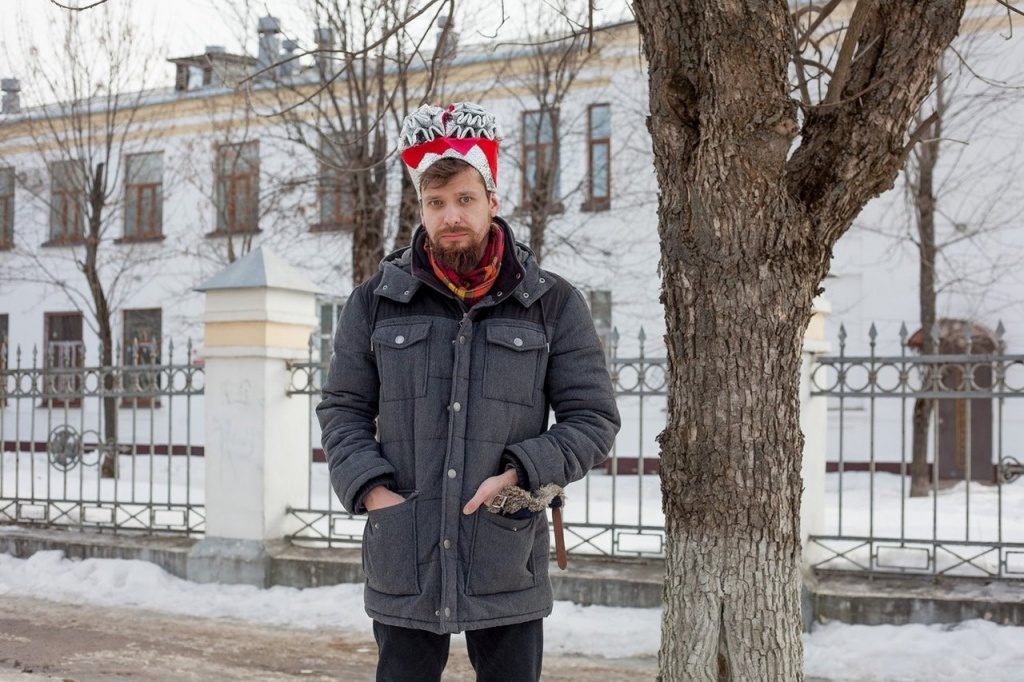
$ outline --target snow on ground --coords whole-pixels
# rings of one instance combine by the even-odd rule
[[[230,618],[265,624],[301,628],[347,628],[370,635],[370,622],[362,610],[361,586],[352,584],[305,589],[278,587],[262,590],[249,586],[193,583],[176,578],[149,562],[107,559],[67,560],[59,551],[46,551],[23,560],[0,553],[0,605],[3,595],[27,596],[63,602],[139,608],[211,618]],[[988,682],[1017,682],[1024,667],[1024,629],[976,620],[952,626],[854,626],[835,623],[819,626],[804,638],[807,677],[838,682],[936,682],[982,678]],[[568,602],[556,602],[554,615],[546,621],[546,650],[555,653],[610,657],[656,656],[660,634],[660,610],[573,605]]]

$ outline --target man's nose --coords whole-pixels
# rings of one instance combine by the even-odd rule
[[[459,224],[461,219],[461,214],[457,206],[449,205],[445,208],[444,217],[444,221],[447,226],[454,226]]]

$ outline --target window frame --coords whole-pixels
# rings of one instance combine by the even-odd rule
[[[611,111],[611,103],[601,102],[589,105],[587,111],[587,194],[586,199],[581,207],[581,211],[598,211],[609,210],[611,206]],[[595,182],[595,151],[600,148],[604,148],[604,196],[595,196],[594,192]],[[606,109],[606,134],[602,137],[595,136],[594,112],[598,109]]]
[[[344,156],[339,147],[345,144],[340,135],[326,136],[322,140],[319,158],[319,168],[317,184],[318,222],[313,223],[310,228],[310,232],[348,232],[353,230],[356,222],[354,197],[355,193],[355,176],[344,168]],[[326,210],[327,204],[330,197],[330,209]]]
[[[162,322],[162,308],[122,309],[122,353],[121,362],[125,389],[131,391],[151,391],[157,394],[160,390],[161,378],[160,370],[154,368],[161,364]],[[121,408],[153,408],[160,407],[159,395],[123,397],[121,401]],[[134,315],[153,315],[155,312],[156,324],[147,326],[140,320],[133,324],[129,318]],[[136,336],[129,336],[140,328],[145,337],[142,341]]]
[[[206,236],[246,235],[259,233],[260,149],[258,140],[248,140],[236,143],[225,143],[217,145],[215,159],[214,199],[215,209],[215,230]],[[242,207],[243,218],[238,220],[240,202],[238,198],[241,192],[246,196]],[[255,151],[252,159],[246,159],[244,155],[249,148]],[[240,163],[253,165],[238,172]],[[230,163],[231,168],[225,171],[225,162]],[[234,159],[228,159],[229,153]]]
[[[86,171],[84,162],[78,158],[49,162],[50,187],[49,238],[43,246],[63,246],[83,244],[85,239],[85,198]],[[64,186],[58,187],[58,176],[54,173],[57,168],[71,169],[62,177]],[[80,178],[71,177],[76,173],[80,173]],[[76,184],[76,180],[81,180],[81,184]]]
[[[124,157],[125,171],[123,236],[115,242],[124,243],[163,240],[163,151],[130,153]],[[159,180],[143,182],[133,181],[132,164],[133,160],[155,156],[159,156]],[[146,205],[145,195],[149,195],[149,214],[145,219],[143,210]],[[134,213],[134,230],[129,233],[130,217]]]
[[[0,250],[9,250],[15,247],[14,233],[15,193],[16,178],[14,166],[8,166],[0,168]],[[9,177],[9,189],[5,189],[2,179],[5,174]]]
[[[44,312],[44,365],[45,373],[43,406],[76,408],[81,406],[81,394],[83,382],[81,372],[68,372],[64,374],[55,374],[61,370],[74,370],[83,368],[85,356],[83,335],[84,329],[84,319],[81,311],[68,311],[66,312]],[[68,320],[76,320],[77,326],[77,338],[67,338],[55,339],[51,338],[55,332],[56,321],[62,318]],[[59,350],[60,362],[55,362],[59,355],[54,350]],[[59,398],[51,394],[64,394]],[[55,348],[51,344],[62,344]]]
[[[558,134],[560,111],[558,107],[541,107],[543,108],[523,111],[521,117],[521,164],[522,168],[521,183],[520,209],[528,211],[537,208],[533,204],[534,185],[529,179],[532,175],[535,179],[541,169],[540,162],[553,171],[547,198],[547,205],[554,214],[563,210],[559,201],[560,187],[560,147]],[[550,141],[541,141],[546,116],[550,122]],[[538,123],[532,127],[527,123],[530,116],[537,116]],[[528,161],[531,153],[536,153],[535,160],[547,159],[532,164]]]

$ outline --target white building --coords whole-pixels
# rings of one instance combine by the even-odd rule
[[[178,77],[164,88],[139,93],[131,124],[115,126],[119,145],[107,169],[114,181],[101,233],[101,272],[111,291],[111,320],[123,363],[166,360],[170,342],[175,343],[175,362],[189,337],[198,345],[202,299],[191,289],[257,243],[264,245],[304,272],[323,292],[321,333],[329,335],[339,305],[351,289],[351,232],[345,220],[345,194],[329,190],[331,173],[310,148],[290,140],[288,118],[274,115],[287,107],[293,85],[318,82],[315,60],[304,57],[280,77],[286,88],[256,78],[248,90],[229,87],[295,46],[277,45],[275,22],[261,22],[263,54],[255,58],[209,48],[199,55],[174,59]],[[551,162],[557,168],[555,193],[562,210],[551,217],[543,263],[590,294],[597,319],[619,330],[624,355],[637,350],[636,334],[645,328],[647,355],[662,354],[664,323],[658,296],[657,190],[646,123],[647,82],[635,24],[622,24],[599,31],[592,55],[582,58],[556,108],[544,109],[539,98],[537,49],[459,45],[450,60],[434,102],[473,100],[496,113],[505,133],[498,175],[500,205],[522,241],[528,240],[523,189]],[[93,144],[74,140],[75,118],[61,107],[18,107],[16,81],[4,79],[5,106],[0,125],[0,336],[7,341],[2,362],[29,364],[38,348],[38,365],[97,362],[96,319],[88,287],[75,261],[84,258],[81,163]],[[993,328],[1002,320],[1011,352],[1024,340],[1018,261],[1024,253],[1014,156],[1019,140],[1012,123],[1024,113],[1022,99],[1005,97],[946,129],[952,151],[942,161],[943,172],[963,179],[942,186],[942,236],[965,236],[947,249],[938,308],[942,317],[972,319]],[[834,310],[828,320],[832,345],[839,322],[847,328],[847,354],[865,354],[868,325],[878,324],[878,353],[899,353],[898,325],[917,330],[917,265],[912,246],[899,238],[908,225],[899,188],[870,204],[838,246],[824,295]],[[1020,39],[1002,40],[999,26],[965,32],[986,38],[973,54],[972,72],[1012,84],[1024,54]],[[394,155],[388,162],[387,245],[396,233],[400,165]],[[899,418],[883,419],[877,439],[898,439]],[[847,405],[849,420],[867,419],[864,404]],[[985,81],[965,76],[964,93],[979,93]],[[107,102],[93,100],[88,109],[101,119]],[[867,460],[867,447],[845,456]],[[396,121],[386,121],[393,145]]]

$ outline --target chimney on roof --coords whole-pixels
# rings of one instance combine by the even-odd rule
[[[279,68],[280,74],[287,77],[291,76],[295,70],[295,54],[299,46],[297,42],[292,40],[284,40],[281,48],[285,51],[282,57],[282,62]]]
[[[0,89],[3,93],[0,105],[0,113],[7,114],[13,114],[20,113],[20,84],[18,79],[12,78],[0,80]]]
[[[320,27],[315,30],[314,35],[314,40],[316,44],[316,66],[319,73],[325,76],[329,73],[329,69],[332,57],[332,53],[335,48],[334,35],[333,29],[325,27]]]
[[[437,32],[437,48],[436,52],[442,61],[449,61],[455,57],[459,35],[454,29],[454,20],[449,15],[442,15],[438,17],[436,24]]]
[[[257,62],[257,71],[264,71],[278,62],[280,52],[278,35],[281,31],[279,20],[269,15],[258,19],[259,48]],[[265,72],[262,77],[271,78],[275,75],[276,69]]]

